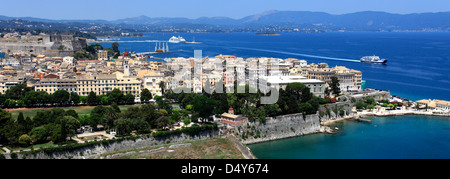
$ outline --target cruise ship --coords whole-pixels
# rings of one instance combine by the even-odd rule
[[[171,43],[186,43],[186,40],[182,37],[181,36],[177,37],[174,36],[170,38],[169,41]]]
[[[364,63],[379,64],[386,64],[387,62],[388,61],[384,59],[380,59],[380,57],[378,56],[373,55],[375,56],[366,56],[362,58],[361,57],[361,62]]]

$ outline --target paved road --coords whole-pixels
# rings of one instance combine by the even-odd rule
[[[256,159],[256,158],[251,152],[248,147],[244,145],[235,138],[237,137],[230,135],[227,136],[227,137],[234,142],[239,150],[240,150],[243,155],[245,159]]]
[[[7,148],[1,145],[0,144],[0,148],[4,148],[3,149],[7,154],[12,152]]]

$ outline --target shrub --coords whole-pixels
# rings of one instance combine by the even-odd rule
[[[176,135],[184,133],[188,135],[193,136],[197,135],[204,131],[211,130],[216,130],[218,129],[217,124],[213,124],[211,125],[194,126],[192,127],[186,128],[169,131],[159,131],[152,133],[152,136],[155,137],[163,137],[172,135]]]
[[[24,146],[28,146],[30,145],[32,140],[31,137],[26,134],[22,134],[24,135],[20,136],[18,140],[20,145]]]

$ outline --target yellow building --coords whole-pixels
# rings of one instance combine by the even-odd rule
[[[108,74],[102,74],[94,76],[81,76],[77,77],[77,83],[78,95],[83,96],[87,96],[92,91],[96,93],[96,95],[105,95],[114,90],[115,89],[119,89],[126,94],[130,93],[134,95],[136,98],[140,97],[141,87],[141,82],[137,78],[127,77],[123,77],[122,75]]]
[[[3,94],[9,89],[19,84],[24,83],[24,79],[19,77],[6,77],[2,75],[0,75],[1,76],[0,83],[0,93]]]
[[[59,90],[64,90],[70,93],[71,92],[77,92],[77,80],[75,79],[67,79],[47,78],[43,78],[45,79],[41,79],[41,80],[39,83],[35,84],[35,91],[44,91],[48,93],[48,94],[52,94]]]

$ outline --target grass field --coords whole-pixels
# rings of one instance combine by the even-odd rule
[[[169,148],[172,144],[167,144],[158,146],[154,146],[142,149],[136,149],[123,152],[135,151],[136,153],[128,155],[123,156],[115,159],[244,159],[243,155],[232,141],[226,138],[211,138],[211,139],[192,141],[188,142],[192,145],[182,147],[174,148]],[[148,153],[139,153],[139,151],[162,148],[160,147],[164,147],[164,149],[156,152]],[[111,155],[115,153],[109,153],[102,156]]]
[[[17,118],[20,112],[23,112],[25,119],[28,115],[31,118],[33,118],[36,114],[38,111],[45,110],[50,110],[54,108],[21,108],[19,109],[4,109],[7,111],[11,113],[12,114],[12,118]],[[71,109],[75,110],[78,114],[79,115],[84,115],[92,113],[90,112],[96,107],[94,106],[78,106],[74,107],[57,107],[65,110],[69,110]],[[138,105],[122,105],[118,107],[123,111],[133,106],[140,106]]]

